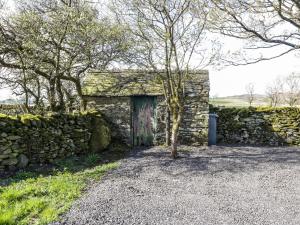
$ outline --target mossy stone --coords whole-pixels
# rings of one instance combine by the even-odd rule
[[[300,115],[300,108],[285,107],[275,108],[269,107],[247,108],[217,108],[212,106],[209,111],[217,113],[219,117],[218,122],[218,135],[221,143],[234,144],[244,144],[267,145],[281,145],[285,144],[290,145],[299,145],[300,131],[299,133]],[[250,136],[244,139],[241,131],[247,131]]]
[[[45,116],[28,114],[15,117],[0,115],[0,166],[2,169],[13,168],[25,168],[27,163],[36,164],[47,162],[51,159],[62,158],[70,155],[86,153],[90,148],[90,142],[92,151],[101,151],[107,148],[111,140],[111,132],[108,124],[102,116],[100,112],[90,112],[74,114],[56,114]]]
[[[108,148],[109,145],[111,141],[111,132],[109,127],[107,123],[101,117],[97,116],[92,119],[92,127],[93,125],[92,133],[89,146],[90,146],[90,151],[93,152],[100,152]]]
[[[19,161],[15,158],[9,158],[11,159],[7,159],[2,162],[2,165],[7,166],[13,166],[17,164],[18,162]]]

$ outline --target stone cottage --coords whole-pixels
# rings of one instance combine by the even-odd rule
[[[162,87],[157,73],[149,71],[109,71],[107,72],[91,72],[84,83],[84,98],[86,99],[89,109],[95,109],[101,111],[106,118],[111,124],[113,132],[111,137],[132,146],[151,145],[159,145],[165,143],[165,135],[167,108],[164,99]],[[190,74],[190,78],[186,85],[186,98],[185,113],[179,135],[179,140],[180,144],[193,145],[207,145],[208,139],[209,97],[209,78],[208,71],[195,71]]]

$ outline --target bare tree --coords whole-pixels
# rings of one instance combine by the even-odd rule
[[[258,1],[254,0],[211,0],[214,4],[211,15],[211,28],[217,30],[223,34],[232,37],[241,39],[247,41],[249,41],[246,50],[253,50],[262,49],[266,50],[272,48],[276,48],[277,50],[273,51],[272,55],[265,56],[261,55],[259,50],[259,55],[251,59],[247,57],[240,57],[241,54],[237,54],[238,58],[230,62],[235,65],[254,63],[279,57],[293,51],[298,51],[300,48],[300,18],[300,4],[299,0],[262,0]]]
[[[295,106],[298,102],[300,98],[300,76],[294,73],[293,73],[286,77],[285,82],[285,99],[287,104],[291,107]]]
[[[207,19],[208,11],[206,11],[205,2],[198,3],[192,0],[165,1],[149,0],[114,0],[114,9],[120,22],[126,23],[134,36],[136,44],[137,62],[140,67],[150,68],[155,71],[159,71],[160,79],[168,108],[170,112],[172,125],[171,132],[171,154],[173,158],[177,157],[177,146],[179,130],[183,117],[186,98],[185,85],[190,78],[189,74],[192,70],[206,65],[210,65],[217,54],[214,46],[206,42],[208,39],[206,32]],[[192,62],[193,57],[197,57],[198,62]]]
[[[272,107],[276,107],[281,101],[283,96],[283,80],[278,77],[272,84],[266,87],[266,95],[270,102],[270,106]]]
[[[245,88],[246,89],[247,97],[248,102],[251,107],[252,105],[252,104],[255,98],[254,93],[255,89],[254,88],[254,84],[252,83],[248,83]]]
[[[38,93],[46,93],[51,110],[56,111],[65,111],[66,103],[70,97],[65,91],[70,89],[63,86],[72,85],[81,104],[81,108],[85,110],[85,102],[82,96],[82,82],[88,70],[93,68],[101,70],[106,68],[112,63],[120,59],[123,54],[128,48],[125,29],[117,24],[113,24],[106,18],[97,19],[97,10],[81,1],[73,1],[52,0],[50,1],[44,1],[20,2],[18,6],[19,10],[15,15],[5,18],[0,18],[0,66],[11,72],[9,77],[1,76],[2,81],[9,82],[12,87],[18,84],[18,88],[23,89],[20,93],[25,94],[25,99],[30,98],[41,99]],[[32,90],[32,86],[39,89]],[[45,90],[40,90],[43,86]]]

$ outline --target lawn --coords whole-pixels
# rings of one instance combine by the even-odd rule
[[[58,219],[60,215],[70,208],[72,204],[83,192],[89,183],[99,180],[107,171],[114,169],[118,166],[118,162],[109,160],[101,160],[101,156],[93,154],[85,157],[74,157],[63,161],[59,161],[52,167],[46,171],[32,171],[20,172],[9,178],[4,179],[0,181],[0,225],[4,224],[8,225],[13,224],[47,224]]]

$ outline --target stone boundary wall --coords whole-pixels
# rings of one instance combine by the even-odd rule
[[[18,168],[23,168],[30,164],[52,163],[54,160],[77,154],[87,153],[93,151],[100,151],[108,147],[110,140],[110,130],[108,125],[100,113],[95,112],[74,115],[68,114],[54,114],[50,116],[26,115],[12,117],[0,113],[0,171],[7,170],[14,170]]]
[[[217,143],[222,144],[233,144],[252,145],[279,146],[288,145],[295,146],[300,145],[300,108],[292,108],[288,107],[282,108],[228,108],[219,108],[211,107],[210,112],[218,114],[217,129]]]

